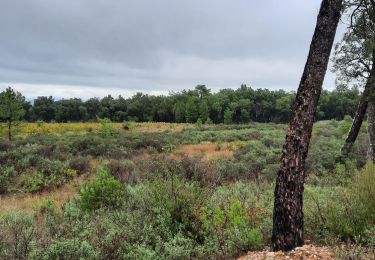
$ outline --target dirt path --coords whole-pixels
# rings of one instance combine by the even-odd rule
[[[319,247],[311,245],[305,245],[296,249],[287,253],[279,252],[271,252],[267,250],[261,251],[250,252],[245,256],[238,258],[240,260],[273,260],[290,259],[294,260],[307,259],[325,259],[329,260],[332,259],[336,259],[335,250],[331,248],[327,247]]]

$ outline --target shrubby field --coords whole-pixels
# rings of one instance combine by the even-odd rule
[[[14,133],[15,139],[11,142],[0,140],[0,154],[0,258],[6,259],[148,259],[227,258],[238,256],[250,250],[262,249],[270,244],[272,221],[274,181],[287,125],[268,123],[255,123],[243,125],[170,124],[166,123],[112,123],[103,119],[99,123],[72,123],[68,124],[28,123],[19,125]],[[368,142],[365,124],[346,163],[339,163],[339,152],[351,122],[350,117],[342,121],[319,121],[314,126],[311,148],[308,159],[304,207],[306,238],[316,244],[337,245],[344,242],[354,245],[349,252],[341,252],[341,255],[360,255],[363,248],[375,247],[375,177],[375,167],[365,161]]]

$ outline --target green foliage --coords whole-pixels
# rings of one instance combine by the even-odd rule
[[[272,227],[273,185],[287,125],[253,122],[248,124],[204,125],[199,129],[193,125],[182,131],[149,132],[137,131],[136,126],[127,131],[120,131],[116,134],[104,137],[95,130],[84,135],[70,132],[62,135],[35,134],[17,139],[13,142],[0,142],[0,168],[11,172],[9,179],[8,192],[21,191],[42,191],[64,184],[77,174],[102,169],[109,173],[100,172],[96,179],[82,185],[79,196],[60,207],[60,200],[55,202],[53,196],[36,203],[33,208],[36,212],[31,220],[39,225],[33,234],[27,255],[29,259],[47,259],[67,257],[75,259],[224,259],[236,257],[249,250],[255,250],[269,244]],[[345,121],[318,121],[314,126],[307,171],[308,181],[304,205],[306,236],[315,243],[322,242],[352,241],[368,246],[374,243],[374,206],[372,175],[374,170],[369,167],[356,174],[356,169],[361,166],[360,159],[366,155],[367,138],[365,128],[361,132],[353,153],[344,164],[335,164],[335,148],[340,147],[345,135],[342,130]],[[224,158],[207,159],[205,155],[183,154],[180,145],[201,143],[205,146],[207,141],[208,153],[225,154]],[[233,123],[240,119],[241,103],[252,107],[251,103],[226,101],[223,96],[223,107],[234,105]],[[12,240],[0,245],[0,252],[9,251]],[[252,112],[257,106],[247,109]],[[198,95],[211,95],[203,92]],[[217,119],[213,112],[212,119]]]
[[[214,124],[212,123],[214,122],[210,119],[212,118],[208,118],[205,123],[205,124],[210,125]]]
[[[115,134],[116,133],[115,130],[112,125],[110,119],[106,118],[97,118],[98,121],[101,125],[100,134],[103,138],[107,138]]]
[[[133,176],[132,175],[135,168],[135,165],[133,161],[129,160],[120,160],[122,161],[116,160],[111,160],[106,164],[106,168],[108,171],[109,175],[113,176],[115,179],[123,183],[129,183],[131,180]]]
[[[12,124],[14,121],[18,121],[22,119],[25,114],[25,110],[24,110],[23,106],[25,102],[25,98],[19,92],[15,92],[10,86],[6,90],[0,93],[0,120],[3,120],[7,122],[8,126],[8,137],[10,141],[12,138]]]
[[[36,231],[36,227],[34,221],[32,217],[28,215],[20,213],[8,213],[0,216],[0,257],[3,259],[27,259],[31,249],[31,244],[34,237]]]
[[[100,172],[96,179],[93,182],[83,185],[79,193],[80,195],[79,204],[82,209],[88,211],[93,211],[102,208],[114,209],[120,207],[126,195],[126,191],[123,185],[118,181],[112,177],[111,177],[105,172]]]
[[[56,209],[56,205],[55,201],[52,197],[50,198],[44,199],[39,202],[36,206],[36,211],[42,214],[48,214],[46,213],[52,214],[54,213]]]
[[[375,166],[372,162],[368,162],[362,170],[355,175],[353,182],[353,189],[357,195],[358,196],[358,200],[362,202],[367,209],[372,213],[370,214],[375,214]],[[374,221],[375,223],[375,218]]]
[[[249,110],[243,109],[241,109],[241,112],[240,119],[242,123],[248,123],[250,120],[250,115],[248,111]]]
[[[77,170],[70,169],[63,163],[57,160],[41,159],[38,163],[38,170],[31,172],[26,172],[20,176],[20,184],[23,190],[29,192],[35,192],[54,187],[59,186],[69,180],[77,174]]]
[[[224,112],[224,124],[232,124],[233,120],[233,111],[228,107]]]
[[[99,118],[107,118],[113,122],[135,121],[140,122],[162,122],[195,123],[199,116],[205,123],[210,116],[214,123],[224,123],[224,112],[229,108],[232,112],[232,121],[236,123],[261,122],[287,123],[295,93],[281,90],[272,91],[265,89],[253,89],[244,85],[235,90],[229,89],[223,89],[213,94],[205,85],[199,85],[193,90],[185,90],[165,96],[155,96],[138,93],[131,97],[126,99],[121,96],[115,98],[109,95],[100,99],[94,98],[84,101],[78,98],[55,100],[51,97],[42,96],[35,99],[32,105],[21,96],[20,103],[25,112],[19,119],[35,122],[72,122],[95,121]],[[345,89],[339,87],[335,91],[323,91],[320,100],[317,112],[317,119],[322,120],[336,119],[341,121],[345,115],[354,116],[360,94],[358,89]],[[104,131],[104,136],[112,134]],[[126,124],[122,127],[127,130]]]
[[[198,128],[199,130],[202,129],[203,123],[202,119],[200,118],[199,117],[196,123],[197,130]]]
[[[257,195],[245,188],[241,182],[227,189],[221,188],[217,189],[216,193],[212,197],[207,206],[203,209],[203,213],[202,217],[204,222],[205,227],[212,231],[213,238],[218,245],[222,255],[226,255],[235,248],[245,251],[257,249],[261,247],[263,243],[263,237],[262,230],[271,214],[267,206],[259,201]],[[267,204],[271,202],[263,201]]]
[[[98,254],[92,247],[88,242],[80,240],[76,238],[71,239],[57,240],[52,242],[49,246],[42,251],[36,251],[32,252],[30,258],[33,259],[86,259],[90,260],[99,259]]]
[[[356,173],[352,179],[353,181],[346,187],[310,187],[306,189],[305,214],[307,231],[316,238],[328,242],[333,242],[337,240],[366,243],[371,243],[372,239],[368,237],[375,224],[374,218],[375,214],[374,200],[375,188],[374,182],[375,168],[373,164],[369,163],[361,171]]]
[[[197,103],[196,98],[192,97],[190,97],[187,102],[186,105],[186,114],[185,112],[186,118],[186,122],[189,123],[194,123],[197,121],[198,117],[198,111],[196,101]]]
[[[203,121],[201,122],[206,122],[209,117],[209,107],[207,101],[208,100],[202,100],[199,106],[199,118]]]
[[[81,174],[86,173],[91,171],[90,158],[91,157],[83,156],[78,156],[73,158],[72,158],[69,163],[69,168],[74,170],[77,171],[78,174]]]
[[[185,104],[182,102],[180,101],[175,104],[174,109],[175,120],[177,123],[181,123],[185,122],[185,118],[186,112]]]
[[[10,184],[13,177],[17,175],[17,172],[16,172],[14,167],[12,166],[8,166],[10,167],[1,167],[0,170],[0,194],[6,193],[7,192],[9,188],[9,184]]]

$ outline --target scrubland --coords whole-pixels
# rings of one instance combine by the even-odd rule
[[[286,124],[256,123],[244,125],[204,125],[157,123],[114,123],[103,121],[99,123],[21,123],[16,128],[14,141],[10,142],[0,139],[0,259],[142,259],[232,258],[253,250],[259,250],[269,246],[272,227],[273,189],[286,129]],[[337,247],[337,257],[362,257],[375,248],[375,166],[366,162],[367,138],[365,124],[348,159],[340,160],[340,149],[352,121],[347,119],[342,121],[320,121],[315,124],[310,151],[307,161],[304,207],[306,238],[310,243]]]

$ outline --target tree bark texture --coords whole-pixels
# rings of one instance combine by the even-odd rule
[[[304,244],[303,231],[303,196],[305,173],[305,162],[308,151],[315,113],[327,67],[342,7],[342,0],[323,0],[320,9],[314,34],[312,40],[308,57],[300,83],[291,116],[281,159],[281,166],[278,172],[276,182],[273,221],[272,246],[275,251],[280,250],[287,251]]]
[[[375,66],[373,66],[370,73],[369,78],[368,78],[358,105],[356,113],[350,130],[344,144],[342,148],[342,159],[345,159],[349,153],[358,135],[365,115],[368,108],[368,105],[370,96],[372,96],[375,91]]]
[[[373,162],[375,162],[375,101],[372,97],[369,101],[368,108],[368,130],[369,142],[368,159],[372,161]]]

